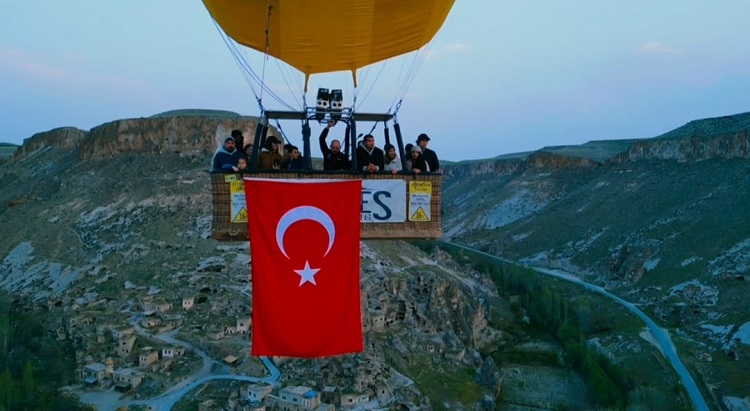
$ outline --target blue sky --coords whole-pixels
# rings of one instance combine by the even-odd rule
[[[551,145],[579,144],[592,140],[654,137],[694,119],[750,112],[750,0],[636,0],[616,2],[598,0],[540,1],[457,0],[443,27],[425,51],[423,61],[404,98],[398,117],[407,141],[423,131],[432,137],[431,147],[447,160],[463,160],[538,149]],[[18,144],[36,132],[67,125],[87,129],[115,119],[149,116],[162,111],[184,108],[226,109],[253,116],[260,112],[251,89],[200,0],[67,0],[0,0],[3,22],[0,31],[0,141]],[[404,76],[399,76],[415,59],[412,53],[359,71],[358,111],[384,111],[391,107]],[[266,64],[266,83],[286,101],[300,106],[302,75],[271,59]],[[348,72],[312,76],[307,101],[312,105],[317,87],[342,88],[349,102],[354,91]],[[243,54],[258,73],[262,72],[262,54],[249,50]],[[284,122],[284,130],[294,143],[300,125]],[[283,108],[266,95],[263,102],[270,108]],[[380,126],[375,136],[382,145]],[[313,124],[314,135],[321,127]]]

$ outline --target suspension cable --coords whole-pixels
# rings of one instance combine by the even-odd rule
[[[235,61],[239,67],[241,72],[250,86],[253,93],[260,106],[261,111],[262,113],[263,109],[259,95],[252,82],[257,82],[263,90],[281,105],[293,111],[295,108],[287,103],[265,84],[262,79],[258,76],[246,60],[244,56],[239,50],[236,43],[226,35],[215,20],[213,20],[215,26]]]
[[[263,60],[261,80],[261,84],[264,85],[265,72],[266,66],[269,56],[270,40],[269,42],[270,20],[273,7],[271,2],[269,1],[268,5],[268,9],[266,25],[265,32],[265,55]],[[263,91],[263,86],[261,89],[260,99],[262,103]]]

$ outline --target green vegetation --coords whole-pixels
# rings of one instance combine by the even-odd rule
[[[416,355],[409,364],[403,364],[402,367],[395,367],[416,381],[418,387],[430,399],[434,410],[445,410],[444,403],[458,402],[466,406],[475,405],[482,397],[482,388],[474,380],[474,370],[468,367],[458,369],[447,367],[442,367],[426,355]]]
[[[57,389],[72,382],[75,365],[75,353],[70,345],[58,342],[44,332],[40,319],[45,317],[24,311],[19,301],[14,301],[8,296],[0,294],[0,411],[11,410],[86,410],[76,399],[59,394]]]
[[[540,330],[545,330],[561,343],[565,350],[565,359],[583,378],[595,403],[600,406],[623,409],[629,404],[642,406],[646,409],[670,409],[667,407],[658,408],[667,401],[663,395],[653,390],[636,389],[635,381],[626,375],[623,370],[585,343],[586,339],[603,332],[611,331],[612,324],[597,320],[597,310],[587,298],[571,299],[545,285],[532,270],[515,264],[505,263],[448,244],[426,241],[416,241],[412,243],[426,252],[432,252],[438,245],[450,254],[457,261],[470,263],[474,269],[488,275],[499,288],[519,296],[519,304],[534,325]],[[552,361],[550,357],[541,361]]]

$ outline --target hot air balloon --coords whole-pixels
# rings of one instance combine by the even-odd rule
[[[261,122],[256,128],[252,153],[248,153],[250,168],[245,174],[274,178],[338,178],[372,180],[405,180],[405,215],[402,221],[362,222],[362,238],[438,238],[442,235],[440,219],[440,199],[441,175],[436,173],[416,174],[407,171],[397,174],[363,173],[353,154],[358,141],[357,124],[373,123],[371,134],[378,123],[383,123],[385,143],[390,144],[390,122],[395,133],[395,146],[400,158],[403,170],[407,170],[403,139],[397,116],[403,97],[384,113],[364,113],[356,111],[355,100],[347,108],[340,88],[318,88],[315,106],[308,107],[305,99],[311,75],[350,71],[353,86],[358,87],[358,72],[364,68],[414,52],[423,51],[440,29],[454,4],[454,0],[423,0],[415,1],[393,0],[202,0],[236,60],[260,86],[260,93],[253,90],[261,112]],[[269,110],[264,107],[263,94],[279,100],[277,94],[264,84],[265,60],[261,76],[241,59],[240,48],[281,61],[304,75],[303,106],[300,111],[286,104],[288,110]],[[265,144],[271,120],[275,121],[285,140],[279,120],[301,121],[304,165],[303,170],[261,170],[257,167],[260,148]],[[335,172],[315,170],[311,161],[310,120],[324,124],[332,121],[346,123],[346,135],[342,149],[347,155],[351,153],[351,169]],[[231,177],[212,173],[212,183],[214,203],[213,237],[220,240],[247,238],[247,223],[232,218],[233,212],[229,210]],[[426,193],[429,205],[412,210],[412,200],[418,196],[423,205]]]

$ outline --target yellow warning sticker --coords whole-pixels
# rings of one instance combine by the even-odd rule
[[[429,217],[422,208],[423,207],[418,207],[416,211],[410,217],[410,221],[430,221]]]
[[[243,181],[232,181],[230,184],[230,217],[232,223],[247,223],[247,205]]]
[[[233,219],[232,222],[234,223],[238,223],[247,222],[247,211],[245,207],[242,207]]]

